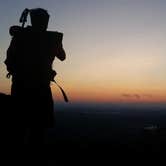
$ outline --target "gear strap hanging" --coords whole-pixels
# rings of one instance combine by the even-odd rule
[[[54,80],[52,80],[60,89],[63,95],[65,102],[69,102],[69,101],[66,94],[60,85]]]
[[[54,82],[60,89],[63,95],[65,102],[69,102],[68,98],[65,92],[61,86],[54,80],[51,81]],[[5,76],[9,79],[11,75],[11,73],[9,73]]]

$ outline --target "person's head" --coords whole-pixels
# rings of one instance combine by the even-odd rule
[[[35,9],[31,9],[30,12],[30,17],[32,26],[35,30],[40,31],[46,31],[48,26],[49,16],[48,12],[45,10],[41,8],[37,8]]]

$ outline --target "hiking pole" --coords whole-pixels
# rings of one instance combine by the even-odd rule
[[[21,15],[19,22],[22,23],[22,28],[24,28],[24,26],[27,21],[27,17],[30,10],[26,8],[26,10],[25,8]]]

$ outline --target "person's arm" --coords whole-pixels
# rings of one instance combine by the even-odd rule
[[[56,57],[62,61],[66,59],[66,54],[64,48],[63,50],[63,46],[64,45],[60,44],[57,49]]]
[[[63,48],[62,39],[63,41],[63,33],[58,32],[56,31],[57,32],[48,31],[47,34],[49,38],[50,41],[51,39],[51,45],[50,47],[51,59],[52,57],[51,61],[53,61],[56,56],[59,60],[60,60],[62,61],[66,59],[66,54],[64,49]]]
[[[10,44],[9,48],[7,49],[7,53],[6,58],[4,62],[7,68],[7,70],[9,73],[13,73],[14,67],[14,62],[15,56],[14,58],[15,55],[16,39],[13,37]]]

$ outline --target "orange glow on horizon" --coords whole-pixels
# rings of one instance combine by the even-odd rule
[[[119,102],[126,103],[166,103],[166,93],[164,93],[163,89],[159,90],[161,89],[138,89],[138,88],[135,90],[131,88],[117,88],[113,87],[112,89],[110,88],[94,86],[92,87],[84,87],[86,86],[80,87],[68,87],[70,86],[66,87],[66,92],[68,96],[70,101],[75,102],[97,102],[101,103],[106,102],[111,102],[115,103]],[[55,101],[61,101],[64,99],[63,98],[60,91],[57,88],[53,87],[52,86],[53,97]]]

